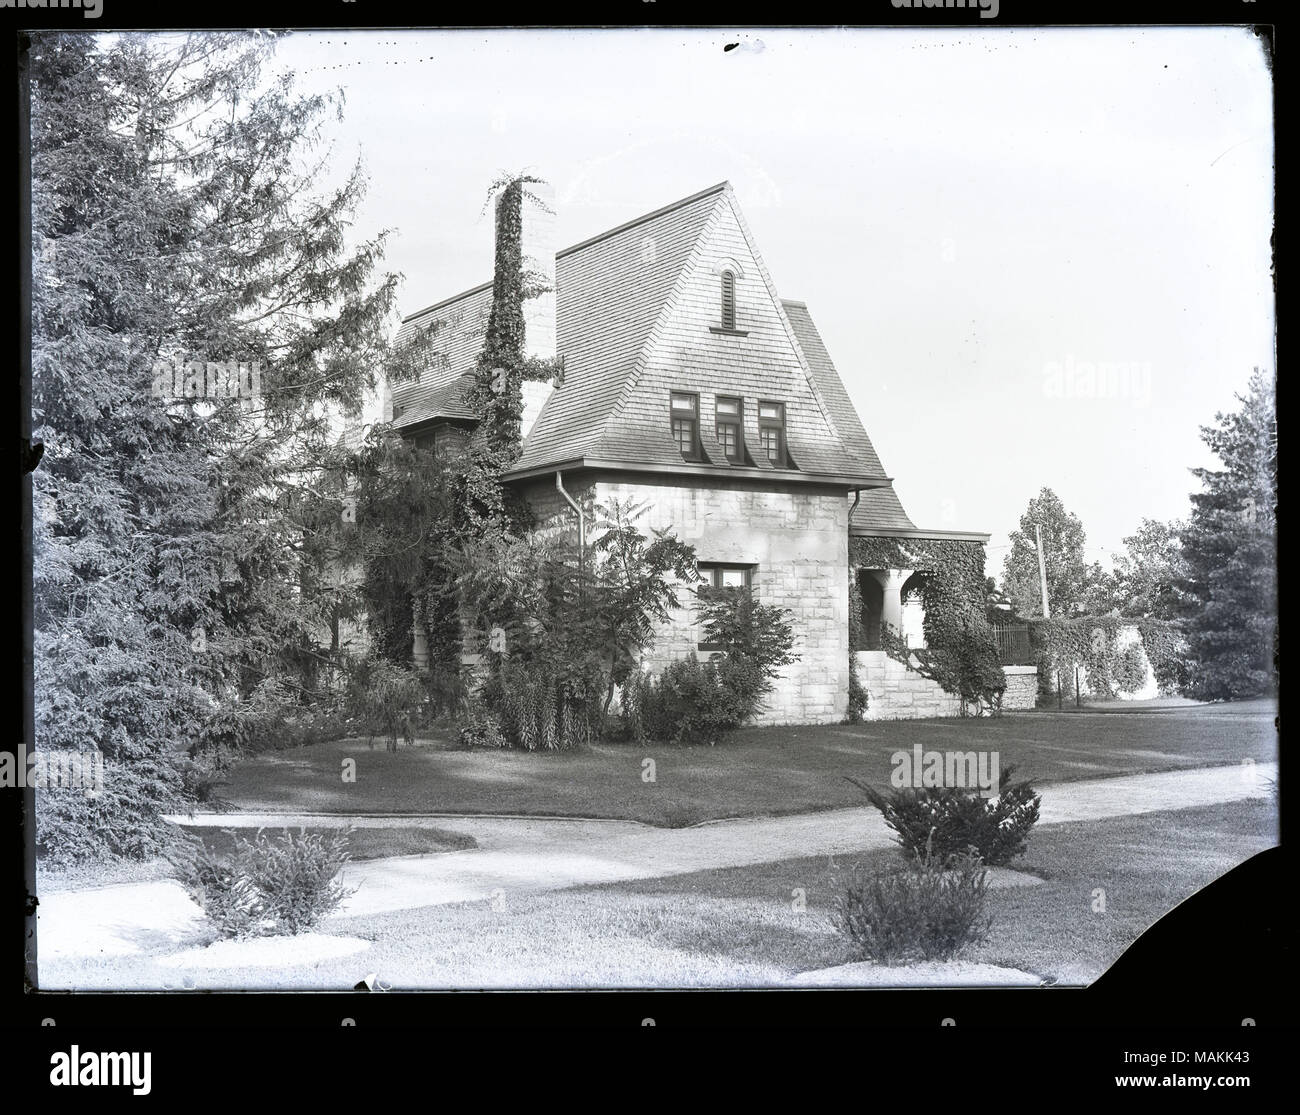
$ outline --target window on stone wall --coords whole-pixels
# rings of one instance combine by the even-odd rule
[[[684,460],[700,462],[703,458],[698,428],[699,408],[698,395],[684,392],[672,392],[670,398],[670,416],[672,433]]]
[[[732,463],[743,463],[744,456],[743,435],[743,401],[737,397],[718,396],[716,400],[716,437],[725,453],[727,460]]]
[[[700,563],[698,569],[704,581],[697,590],[700,598],[707,598],[711,595],[731,592],[752,590],[754,574],[757,567],[751,564],[725,563]],[[701,650],[711,651],[722,649],[719,645],[700,641],[697,646]]]

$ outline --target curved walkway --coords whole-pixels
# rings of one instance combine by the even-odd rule
[[[186,823],[228,827],[353,825],[372,828],[426,823],[473,835],[479,846],[473,850],[362,861],[346,865],[345,885],[357,888],[334,917],[368,914],[584,885],[657,877],[816,855],[839,855],[887,847],[893,839],[876,809],[866,806],[787,816],[726,820],[680,829],[664,829],[629,821],[485,817],[348,817],[298,814],[231,814],[184,818]],[[39,948],[45,955],[112,955],[191,937],[199,924],[199,911],[174,881],[158,881],[52,894],[41,901],[38,912]],[[1041,825],[1191,808],[1267,795],[1277,774],[1277,763],[1235,765],[1042,785]]]

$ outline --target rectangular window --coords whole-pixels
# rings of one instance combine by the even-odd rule
[[[716,400],[716,436],[726,455],[728,461],[735,463],[743,463],[743,404],[741,398],[720,396]]]
[[[785,444],[785,411],[783,402],[760,401],[758,413],[759,421],[760,444],[769,461],[776,467],[787,467]]]
[[[699,588],[699,595],[703,600],[720,593],[752,590],[755,566],[746,564],[730,564],[700,563],[698,569],[705,582]],[[700,641],[697,646],[699,650],[714,651],[726,649],[719,644]]]
[[[672,392],[670,397],[671,427],[673,436],[684,459],[697,462],[702,459],[698,430],[698,395],[680,392]]]

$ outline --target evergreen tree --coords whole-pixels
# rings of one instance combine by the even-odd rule
[[[324,196],[313,185],[330,153],[320,148],[322,122],[334,99],[294,94],[291,79],[267,74],[275,37],[234,34],[100,38],[54,33],[35,37],[32,44],[33,427],[48,448],[34,478],[37,741],[42,749],[92,747],[104,753],[105,793],[45,792],[38,797],[38,841],[50,857],[151,854],[165,838],[160,814],[178,808],[211,783],[215,745],[241,743],[269,709],[311,688],[323,633],[353,590],[326,575],[332,553],[343,545],[345,479],[333,466],[337,415],[356,411],[382,360],[396,278],[374,276],[383,238],[349,248],[344,233],[365,186],[359,165]],[[227,360],[244,365],[243,391],[224,371]],[[180,390],[169,370],[183,367]]]
[[[1187,574],[1180,587],[1187,595],[1182,607],[1193,666],[1190,693],[1206,699],[1232,699],[1270,692],[1276,684],[1273,658],[1277,629],[1277,556],[1276,552],[1277,440],[1274,384],[1256,367],[1238,411],[1216,414],[1215,424],[1201,427],[1202,439],[1223,463],[1223,469],[1194,469],[1203,491],[1191,494],[1192,514],[1179,534]]]

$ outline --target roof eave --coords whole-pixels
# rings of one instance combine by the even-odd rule
[[[857,525],[850,525],[850,533],[851,537],[891,537],[896,538],[965,541],[987,543],[992,534],[979,532],[928,529],[918,528],[894,528],[882,527],[874,528]]]
[[[702,477],[712,479],[739,479],[786,482],[841,487],[847,490],[865,490],[890,486],[890,477],[810,472],[805,470],[767,469],[690,463],[666,464],[635,462],[586,456],[507,472],[502,479],[508,482],[530,479],[563,471],[577,470],[644,473],[663,476]]]
[[[460,415],[454,415],[434,414],[409,423],[404,423],[395,420],[392,424],[395,430],[403,436],[422,431],[432,426],[440,424],[463,424],[467,426],[475,425],[477,420],[471,417]]]

